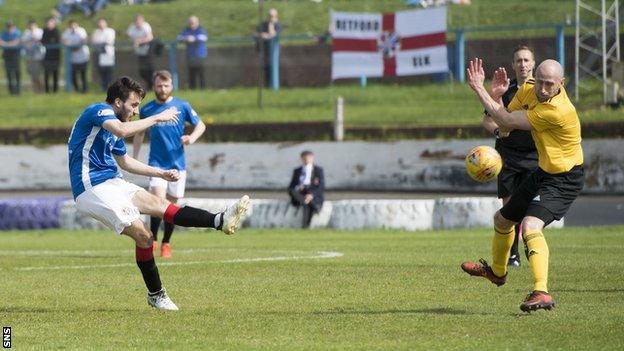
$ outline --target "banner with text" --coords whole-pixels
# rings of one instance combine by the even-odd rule
[[[332,79],[361,77],[362,76],[372,77],[417,75],[444,72],[448,71],[448,64],[446,40],[446,6],[431,9],[404,11],[386,14],[366,13],[331,12],[332,54]]]

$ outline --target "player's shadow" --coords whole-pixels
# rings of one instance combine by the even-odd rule
[[[310,312],[314,315],[372,315],[395,314],[415,314],[438,315],[487,315],[487,313],[467,311],[465,310],[446,307],[440,307],[438,308],[408,309],[398,309],[376,310],[341,310],[319,311]]]
[[[51,308],[41,307],[19,306],[4,306],[0,308],[0,313],[48,313],[71,312],[98,312],[102,313],[107,312],[130,312],[134,309],[124,308],[93,308],[91,309],[79,307],[71,308]]]
[[[605,288],[601,289],[583,288],[571,288],[569,289],[558,289],[554,290],[557,292],[578,293],[619,293],[624,292],[624,288]]]

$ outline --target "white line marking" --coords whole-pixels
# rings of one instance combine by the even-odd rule
[[[343,256],[342,252],[326,251],[319,251],[316,255],[304,256],[281,256],[267,257],[245,258],[234,259],[214,261],[198,261],[176,262],[159,262],[158,266],[181,266],[214,263],[244,263],[253,262],[276,261],[298,260],[309,259],[320,259],[335,258]],[[129,267],[133,267],[137,264],[131,263],[121,263],[119,264],[85,265],[52,266],[43,266],[21,267],[14,268],[13,270],[22,271],[53,270],[75,269],[108,268]]]
[[[0,250],[0,257],[5,256],[15,257],[18,256],[67,256],[71,255],[90,256],[113,255],[127,256],[134,255],[134,251],[130,249],[126,249],[122,250]],[[176,249],[174,253],[178,254],[199,253],[206,252],[212,252],[233,251],[240,252],[242,249],[234,248],[193,248],[191,249]],[[255,251],[259,251],[271,253],[304,253],[307,251],[287,250],[272,250],[252,249]]]

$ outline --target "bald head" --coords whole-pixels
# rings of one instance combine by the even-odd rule
[[[557,79],[563,79],[564,75],[563,69],[560,63],[552,59],[548,59],[541,62],[537,69],[537,72],[541,73],[542,76],[547,77],[545,76],[551,77]]]
[[[542,62],[538,67],[535,74],[535,91],[539,101],[546,101],[558,94],[564,83],[564,74],[562,66],[556,60],[549,59]]]

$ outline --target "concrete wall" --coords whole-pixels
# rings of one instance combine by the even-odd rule
[[[477,184],[466,175],[463,163],[464,155],[475,145],[493,145],[493,139],[477,140],[432,140],[385,142],[321,142],[284,144],[274,143],[224,143],[191,145],[187,150],[189,171],[187,184],[189,189],[285,189],[291,177],[292,169],[298,165],[300,152],[305,149],[313,150],[317,156],[317,163],[325,168],[327,189],[384,190],[469,192],[495,192],[495,183]],[[0,189],[69,189],[66,145],[41,148],[30,146],[0,146],[0,159],[4,161],[0,171]],[[592,139],[583,142],[587,170],[585,192],[607,194],[624,193],[624,139]],[[140,185],[147,185],[146,177],[128,176],[130,180]],[[145,161],[149,147],[142,148],[141,159]]]
[[[410,200],[355,200],[329,201],[325,202],[320,212],[312,217],[311,228],[330,228],[344,230],[369,229],[395,229],[413,231],[492,227],[493,215],[501,206],[501,201],[493,197],[464,197],[460,198],[449,198]],[[303,212],[286,201],[271,199],[251,199],[251,207],[242,226],[253,228],[302,228]],[[62,229],[107,229],[102,223],[76,210],[74,201],[68,200],[63,204],[58,221]],[[222,211],[237,199],[208,199],[188,198],[180,204],[202,208],[214,213]],[[549,224],[549,228],[561,228],[564,224],[564,219]],[[144,215],[143,220],[147,222],[148,218]]]

